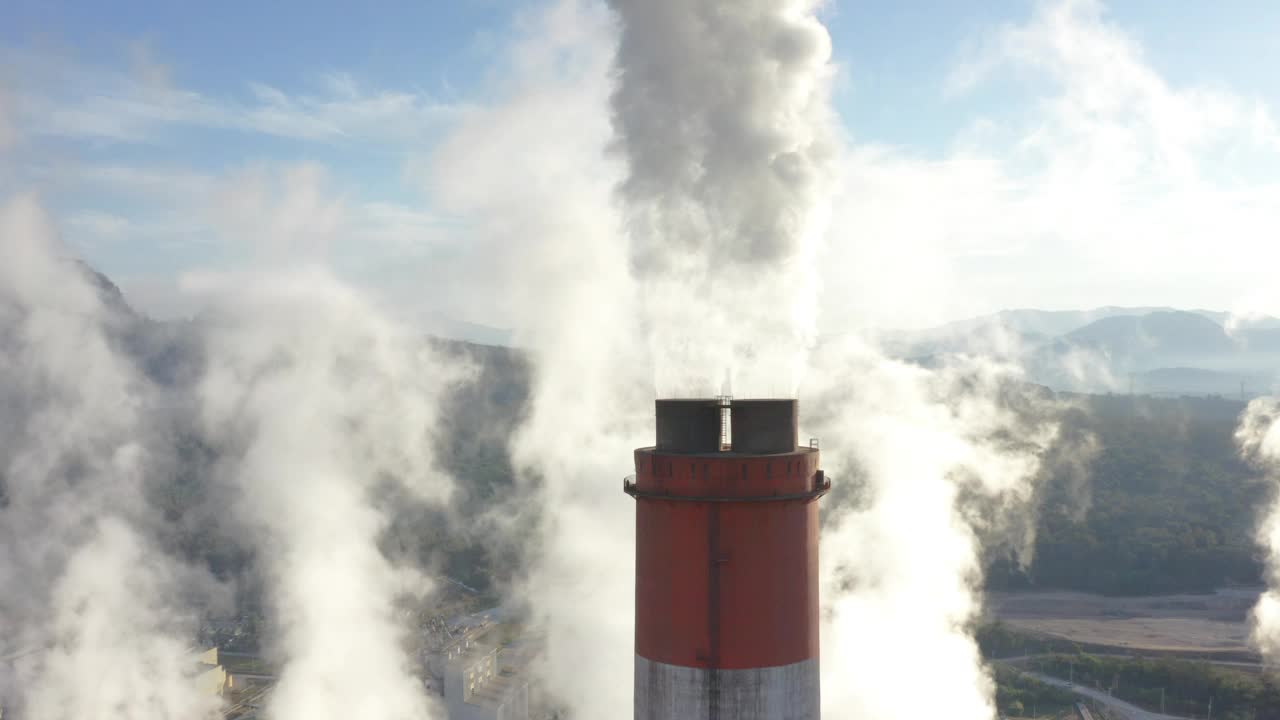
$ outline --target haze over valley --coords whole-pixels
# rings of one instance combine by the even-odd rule
[[[5,720],[1005,720],[1280,720],[1280,243],[1280,97],[1274,82],[1280,9],[1258,3],[1171,6],[1086,0],[908,4],[807,0],[518,0],[508,3],[228,3],[211,6],[17,0],[0,7],[0,716]]]

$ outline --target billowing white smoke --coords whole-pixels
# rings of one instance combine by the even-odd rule
[[[377,309],[322,271],[310,270],[239,279],[199,278],[192,283],[215,298],[205,338],[207,370],[198,390],[205,420],[222,453],[237,515],[247,524],[264,575],[278,634],[279,682],[271,697],[270,716],[279,720],[362,718],[413,720],[436,716],[422,685],[414,676],[395,602],[402,596],[427,592],[430,583],[411,568],[396,566],[378,547],[388,521],[378,495],[406,492],[425,503],[445,500],[452,486],[433,461],[440,395],[458,373],[426,347],[425,340],[387,320]]]
[[[191,674],[195,667],[188,627],[177,605],[182,578],[176,566],[148,542],[143,482],[163,448],[155,447],[148,388],[118,351],[108,331],[125,318],[106,306],[84,270],[60,255],[52,226],[33,198],[25,196],[0,209],[0,373],[0,605],[0,655],[18,655],[0,702],[34,720],[62,720],[124,717],[151,720],[216,717],[218,698],[198,692]]]
[[[471,119],[438,153],[434,191],[452,213],[474,219],[474,241],[482,247],[475,273],[499,273],[504,302],[521,329],[515,341],[529,351],[535,373],[530,409],[511,447],[523,492],[495,512],[500,515],[537,514],[538,540],[528,548],[528,576],[512,594],[531,603],[535,618],[547,634],[546,690],[578,718],[625,717],[632,703],[634,576],[634,509],[620,487],[633,449],[652,441],[652,388],[643,339],[635,329],[633,284],[610,195],[621,174],[604,152],[612,130],[601,110],[608,102],[612,26],[603,6],[565,1],[530,23],[527,38],[512,49],[515,76],[503,105]]]
[[[0,654],[17,672],[0,672],[0,704],[34,720],[121,717],[143,720],[196,719],[218,715],[219,698],[196,687],[192,619],[182,606],[204,577],[170,560],[149,535],[159,524],[144,497],[144,482],[173,468],[170,405],[197,407],[218,457],[227,525],[242,528],[256,555],[272,605],[281,676],[269,709],[274,719],[360,717],[422,720],[436,712],[412,666],[396,601],[431,589],[425,577],[388,559],[378,546],[395,502],[443,503],[453,486],[434,463],[440,396],[461,374],[455,361],[442,361],[422,337],[387,320],[377,309],[322,271],[282,271],[250,277],[192,277],[189,287],[212,308],[198,323],[205,371],[192,397],[182,388],[165,397],[135,370],[120,349],[138,321],[107,289],[93,287],[88,270],[59,254],[50,224],[32,200],[24,199],[0,211],[0,441]]]
[[[717,395],[727,371],[738,394],[793,395],[816,327],[817,280],[814,260],[828,218],[835,152],[829,98],[831,39],[814,14],[815,0],[610,0],[622,23],[616,62],[617,85],[611,102],[618,142],[630,165],[621,189],[632,259],[656,370],[659,392]]]
[[[1016,369],[961,357],[937,371],[885,360],[877,351],[851,341],[821,351],[803,397],[810,429],[825,438],[823,463],[839,482],[853,485],[856,500],[842,505],[835,494],[824,510],[828,515],[822,539],[823,665],[823,716],[835,720],[890,720],[895,718],[944,716],[966,720],[985,720],[994,716],[993,685],[970,631],[980,612],[985,545],[1005,545],[1026,560],[1033,539],[1035,483],[1045,453],[1059,438],[1056,402],[1025,387]],[[929,692],[912,694],[902,667],[918,667],[929,676]],[[1088,455],[1088,440],[1075,451]]]
[[[738,395],[793,395],[799,386],[809,427],[830,440],[826,463],[841,483],[862,479],[862,505],[852,509],[827,501],[825,510],[835,514],[823,537],[825,716],[835,718],[890,718],[903,716],[901,668],[924,656],[938,667],[928,706],[911,706],[912,718],[937,714],[976,720],[993,715],[993,688],[969,631],[980,610],[984,541],[1013,534],[1020,550],[1030,541],[1030,523],[1010,524],[1016,512],[1026,515],[1034,497],[1033,477],[1058,430],[1047,414],[1031,419],[1007,404],[1024,396],[1015,370],[972,361],[935,371],[898,364],[857,341],[825,344],[811,359],[819,237],[825,230],[837,151],[829,122],[830,42],[809,1],[611,2],[622,20],[612,114],[630,169],[621,191],[632,259],[661,393],[715,394],[726,369]]]
[[[761,3],[616,2],[613,19],[596,4],[561,1],[529,28],[532,39],[512,52],[519,74],[504,105],[469,121],[438,154],[435,189],[450,212],[473,218],[487,272],[496,263],[536,373],[531,409],[512,449],[541,516],[540,538],[523,588],[548,633],[547,688],[580,719],[626,715],[632,701],[634,588],[634,507],[620,490],[633,448],[651,443],[653,392],[715,394],[727,370],[753,373],[735,379],[735,387],[789,393],[811,332],[814,285],[808,269],[821,218],[798,206],[812,203],[828,179],[818,149],[827,140],[824,127],[808,121],[825,113],[827,38],[803,4],[780,10]],[[645,163],[624,176],[603,152],[610,141],[619,144],[626,159]],[[768,42],[770,58],[754,57],[743,45]],[[614,90],[614,128],[599,113]],[[622,19],[622,47],[609,44],[617,17]],[[619,187],[624,212],[621,221],[609,195]],[[610,88],[610,62],[622,83]],[[664,129],[656,120],[688,119]]]
[[[630,450],[652,442],[652,398],[657,394],[717,394],[727,369],[736,395],[792,395],[811,346],[818,238],[825,226],[834,152],[828,105],[829,42],[810,2],[610,1],[621,35],[609,77],[610,25],[593,4],[564,0],[528,28],[531,38],[511,54],[518,76],[498,106],[470,116],[438,155],[433,190],[450,213],[470,220],[485,272],[497,272],[536,369],[532,407],[514,449],[543,520],[526,595],[549,630],[549,687],[580,719],[626,715],[632,699],[634,508],[621,494],[620,475],[630,472]],[[918,641],[912,661],[932,657],[943,688],[937,707],[959,708],[975,719],[991,708],[991,686],[966,627],[978,610],[983,541],[1009,537],[1020,549],[1031,540],[1026,526],[1010,519],[1031,502],[1040,455],[1056,436],[1053,422],[1012,410],[1016,371],[978,364],[935,372],[891,362],[870,347],[823,347],[801,387],[803,411],[815,433],[829,437],[826,463],[841,482],[851,482],[856,467],[869,485],[863,505],[839,510],[823,546],[827,619],[823,664],[829,717],[854,717],[858,708],[887,717],[919,717],[901,703],[900,669],[912,663],[879,662],[886,650],[906,646],[878,630],[877,621]],[[624,174],[597,156],[610,138],[598,111],[609,92],[612,79],[613,142],[629,165]],[[614,182],[619,190],[613,207],[606,192]]]
[[[1268,397],[1253,400],[1246,409],[1235,435],[1246,456],[1252,458],[1265,468],[1274,493],[1271,507],[1267,509],[1256,538],[1265,552],[1267,589],[1254,609],[1253,617],[1254,623],[1252,638],[1268,663],[1280,662],[1280,399]]]

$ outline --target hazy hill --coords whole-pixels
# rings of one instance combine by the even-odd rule
[[[1033,309],[1019,309],[1003,310],[988,316],[952,324],[957,329],[972,329],[976,327],[997,325],[1026,334],[1050,337],[1064,334],[1098,321],[1116,317],[1132,317],[1167,310],[1171,308],[1106,306],[1089,310],[1049,311]]]
[[[1113,594],[1153,594],[1208,590],[1228,584],[1255,584],[1261,581],[1262,564],[1254,538],[1259,512],[1274,493],[1270,485],[1242,459],[1232,438],[1244,403],[1220,398],[1162,398],[1115,396],[1082,396],[1077,398],[1083,411],[1069,421],[1099,438],[1101,454],[1092,462],[1086,483],[1079,487],[1070,476],[1051,476],[1044,490],[1033,563],[1024,571],[999,558],[987,580],[992,586],[1004,589],[1032,587],[1084,590]]]
[[[1143,315],[1114,316],[1100,319],[1063,335],[1059,342],[1102,352],[1114,357],[1130,357],[1184,355],[1190,356],[1234,352],[1238,345],[1226,332],[1222,325],[1200,314],[1180,311],[1154,311]]]
[[[1012,309],[954,322],[923,330],[890,332],[887,336],[889,346],[894,353],[907,357],[924,356],[948,352],[981,352],[993,346],[1004,347],[1012,344],[1035,345],[1048,341],[1099,320],[1121,316],[1138,316],[1168,308],[1131,308],[1108,306],[1089,310],[1051,311],[1032,309]]]
[[[1215,394],[1239,396],[1243,384],[1246,397],[1271,391],[1280,369],[1280,320],[1268,317],[1251,318],[1246,322],[1233,321],[1228,313],[1201,310],[1185,311],[1163,308],[1130,308],[1108,307],[1085,311],[1011,310],[922,331],[890,335],[889,350],[898,356],[929,364],[942,362],[947,354],[962,353],[999,356],[1019,362],[1028,369],[1030,379],[1057,389],[1082,392],[1125,392],[1204,395]]]
[[[154,423],[174,457],[161,460],[173,466],[148,478],[147,492],[159,519],[156,530],[163,545],[190,561],[205,564],[222,577],[239,576],[254,562],[250,550],[223,519],[225,501],[215,501],[221,449],[203,432],[192,396],[206,364],[203,326],[213,320],[207,315],[188,320],[155,321],[135,311],[119,288],[107,276],[78,261],[75,267],[99,294],[104,312],[103,326],[107,340],[153,382],[156,402],[148,411],[164,415]],[[470,367],[465,379],[449,387],[441,413],[445,424],[438,436],[436,459],[457,482],[449,512],[420,507],[421,503],[403,502],[392,520],[394,528],[410,528],[398,536],[415,539],[417,546],[397,548],[396,552],[420,552],[422,562],[473,587],[488,589],[495,567],[513,572],[514,557],[493,557],[494,545],[480,521],[481,513],[509,494],[515,479],[507,446],[525,412],[531,371],[526,357],[520,350],[431,337],[424,333],[421,340],[447,360]],[[0,356],[6,352],[6,343],[15,337],[7,323],[22,318],[0,307]],[[4,497],[4,468],[0,465],[0,503]],[[530,512],[524,522],[537,520]]]
[[[89,283],[97,292],[108,314],[122,318],[138,318],[137,314],[128,303],[119,287],[105,275],[81,260],[71,261],[76,269],[87,279]]]
[[[1002,558],[992,558],[991,585],[1003,588],[1054,587],[1115,593],[1165,592],[1207,589],[1223,583],[1258,582],[1261,566],[1252,541],[1258,509],[1271,491],[1240,458],[1231,436],[1243,404],[1234,400],[1083,395],[1068,422],[1097,436],[1103,449],[1084,480],[1052,476],[1044,490],[1034,562],[1025,572]],[[527,551],[516,536],[498,544],[483,512],[510,495],[516,479],[508,446],[527,408],[532,368],[521,350],[445,340],[429,340],[441,353],[474,366],[473,381],[458,385],[446,402],[438,459],[457,481],[456,501],[448,510],[405,507],[387,533],[401,543],[395,552],[415,552],[446,574],[478,588],[493,587],[492,579],[517,576]],[[1191,366],[1154,366],[1164,357],[1200,355],[1208,359],[1259,360],[1258,346],[1274,340],[1275,330],[1264,325],[1231,335],[1209,314],[1159,310],[1133,315],[1105,309],[1076,315],[1014,310],[1002,319],[1030,336],[1083,321],[1033,348],[1047,361],[1076,351],[1151,367],[1140,374],[1150,382],[1213,391],[1219,382],[1239,387],[1229,371]],[[205,562],[219,575],[240,575],[254,560],[220,521],[221,504],[209,501],[219,450],[205,440],[192,420],[179,413],[171,420],[179,455],[173,473],[157,476],[152,500],[165,521],[164,544],[194,562]],[[156,323],[132,311],[114,283],[94,272],[93,280],[111,311],[114,337],[160,385],[177,394],[185,393],[202,372],[200,321]],[[522,512],[520,522],[537,523],[539,518]]]

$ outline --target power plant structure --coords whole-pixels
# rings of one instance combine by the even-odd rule
[[[636,583],[634,719],[638,720],[817,720],[820,716],[818,561],[818,499],[831,488],[819,465],[817,442],[798,446],[798,401],[786,399],[735,400],[725,398],[656,400],[656,445],[634,452],[636,475],[624,481],[624,491],[636,499]]]

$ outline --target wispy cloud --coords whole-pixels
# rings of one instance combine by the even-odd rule
[[[19,79],[12,90],[14,123],[31,135],[133,143],[156,142],[175,130],[198,129],[250,133],[306,141],[404,142],[424,139],[461,109],[421,93],[370,87],[351,75],[333,74],[319,77],[312,92],[298,93],[260,83],[249,83],[241,95],[219,96],[177,86],[166,67],[146,53],[135,52],[129,63],[118,66],[87,65],[74,59],[11,49],[0,57],[10,76]]]
[[[409,92],[388,90],[370,90],[348,74],[331,74],[322,78],[320,91],[312,94],[290,94],[269,85],[255,84],[250,86],[255,103],[239,108],[245,115],[238,121],[242,129],[295,138],[317,140],[348,139],[379,139],[387,141],[408,142],[425,139],[426,134],[457,115],[461,107]]]
[[[100,191],[114,191],[121,194],[144,196],[159,199],[188,198],[210,193],[217,179],[212,175],[188,167],[157,165],[141,166],[117,164],[78,165],[67,176],[59,176],[60,169],[44,168],[42,172],[46,179],[52,179],[66,183],[71,182]]]
[[[456,228],[456,224],[431,211],[407,205],[377,201],[361,203],[355,206],[354,211],[367,239],[381,246],[419,253],[427,247],[438,246],[446,234]]]
[[[1094,0],[1045,2],[1025,21],[997,26],[980,38],[941,81],[955,103],[978,89],[1001,98],[1001,108],[972,119],[940,154],[860,140],[850,145],[841,165],[844,190],[836,205],[824,293],[824,330],[837,331],[857,322],[891,326],[928,324],[1005,306],[1112,303],[1235,306],[1242,287],[1268,283],[1266,254],[1280,252],[1272,237],[1280,224],[1280,133],[1273,108],[1227,85],[1180,84],[1161,73],[1137,41]],[[214,163],[125,144],[190,142],[190,130],[261,136],[270,149],[280,137],[299,142],[312,161],[332,147],[371,148],[403,159],[404,177],[380,176],[396,190],[388,197],[330,158],[324,196],[342,205],[334,248],[364,272],[395,257],[420,259],[442,251],[463,265],[511,262],[513,242],[494,250],[477,239],[490,231],[452,222],[499,191],[535,216],[542,202],[529,187],[545,184],[568,196],[596,177],[579,169],[606,162],[584,141],[565,149],[547,142],[548,117],[573,128],[607,120],[604,107],[579,107],[582,88],[557,86],[522,98],[511,110],[510,140],[503,140],[480,105],[440,100],[413,89],[384,89],[342,72],[315,76],[304,91],[259,83],[228,96],[190,87],[142,48],[109,68],[21,50],[0,50],[0,141],[7,109],[11,139],[44,138],[66,152],[24,158],[24,173],[57,190],[72,188],[94,195],[90,205],[130,219],[136,229],[188,226],[173,233],[179,243],[214,237],[214,199],[260,158],[227,154]],[[586,62],[568,50],[540,55],[524,48],[510,62],[534,74],[551,75]],[[551,21],[541,30],[556,47],[589,47],[573,23]],[[509,326],[520,309],[493,307],[486,321]],[[447,177],[424,171],[444,157],[451,168]],[[512,168],[555,169],[531,181]],[[485,225],[518,226],[509,214],[482,220]],[[423,268],[424,284],[453,270]],[[481,179],[478,169],[492,165],[508,171]],[[266,161],[267,174],[284,172],[285,163]],[[945,305],[930,301],[941,291],[953,299]],[[121,153],[80,153],[104,145]],[[94,224],[83,221],[75,232],[88,234]],[[423,192],[421,205],[404,198]],[[573,120],[559,120],[572,105]]]
[[[0,153],[4,152],[16,142],[17,136],[17,131],[13,124],[10,106],[11,101],[7,94],[4,86],[0,84]]]
[[[133,225],[127,218],[111,213],[90,210],[77,212],[68,216],[65,221],[68,227],[77,230],[81,230],[96,238],[118,238],[126,235],[133,229]]]
[[[194,268],[282,267],[292,262],[319,261],[398,306],[414,313],[461,286],[458,254],[466,243],[457,221],[411,201],[386,199],[365,193],[363,187],[339,170],[319,163],[241,162],[227,168],[203,169],[175,158],[162,164],[78,163],[36,153],[22,158],[27,164],[13,176],[21,187],[36,187],[62,207],[57,229],[67,247],[110,274],[138,309],[157,317],[189,316],[201,310],[196,301],[180,292],[176,278]],[[0,161],[0,194],[4,190],[14,163]]]
[[[429,252],[443,241],[443,221],[431,211],[400,203],[361,200],[336,180],[329,169],[318,163],[281,165],[255,164],[217,179],[209,196],[193,199],[216,234],[228,245],[239,245],[260,262],[282,260],[294,262],[304,258],[334,262],[345,268],[358,268],[371,262],[385,261],[387,257],[409,257]]]
[[[457,255],[458,223],[426,208],[405,203],[363,199],[326,166],[315,163],[288,164],[254,163],[215,174],[170,167],[138,167],[119,165],[87,165],[68,172],[43,167],[45,184],[60,183],[70,192],[106,200],[102,205],[73,210],[64,216],[61,227],[69,245],[91,256],[113,257],[113,262],[134,265],[134,258],[144,255],[175,272],[213,262],[220,267],[262,266],[277,267],[305,261],[321,262],[385,291],[390,284],[397,303],[420,300],[425,287],[443,286],[452,271],[443,256]],[[194,311],[190,298],[182,298],[172,277],[126,274],[117,278],[144,311],[163,316],[188,315]],[[412,282],[402,276],[412,272]]]
[[[838,206],[827,310],[837,328],[846,309],[856,307],[879,324],[924,324],[1009,306],[1088,306],[1099,302],[1226,307],[1248,287],[1266,286],[1280,250],[1273,238],[1280,225],[1280,139],[1271,107],[1226,87],[1176,84],[1151,63],[1139,42],[1107,16],[1104,4],[1091,0],[1045,3],[1024,23],[1004,25],[983,37],[975,52],[957,65],[946,88],[954,99],[978,88],[996,90],[1013,111],[976,118],[941,157],[869,143],[855,145],[845,162],[846,194]],[[939,289],[955,300],[943,308],[933,301]]]
[[[1044,98],[1047,121],[1044,136],[1027,138],[1026,149],[1051,140],[1095,141],[1099,132],[1114,132],[1116,144],[1131,152],[1118,160],[1140,158],[1169,172],[1182,173],[1194,171],[1195,154],[1220,149],[1222,143],[1242,144],[1273,152],[1280,150],[1280,139],[1262,103],[1222,89],[1196,86],[1175,87],[1150,64],[1141,45],[1106,17],[1105,6],[1097,0],[1068,0],[1044,7],[1031,23],[1005,26],[989,38],[983,49],[954,69],[947,87],[958,93],[981,84],[1002,68],[1034,75],[1057,94]]]

